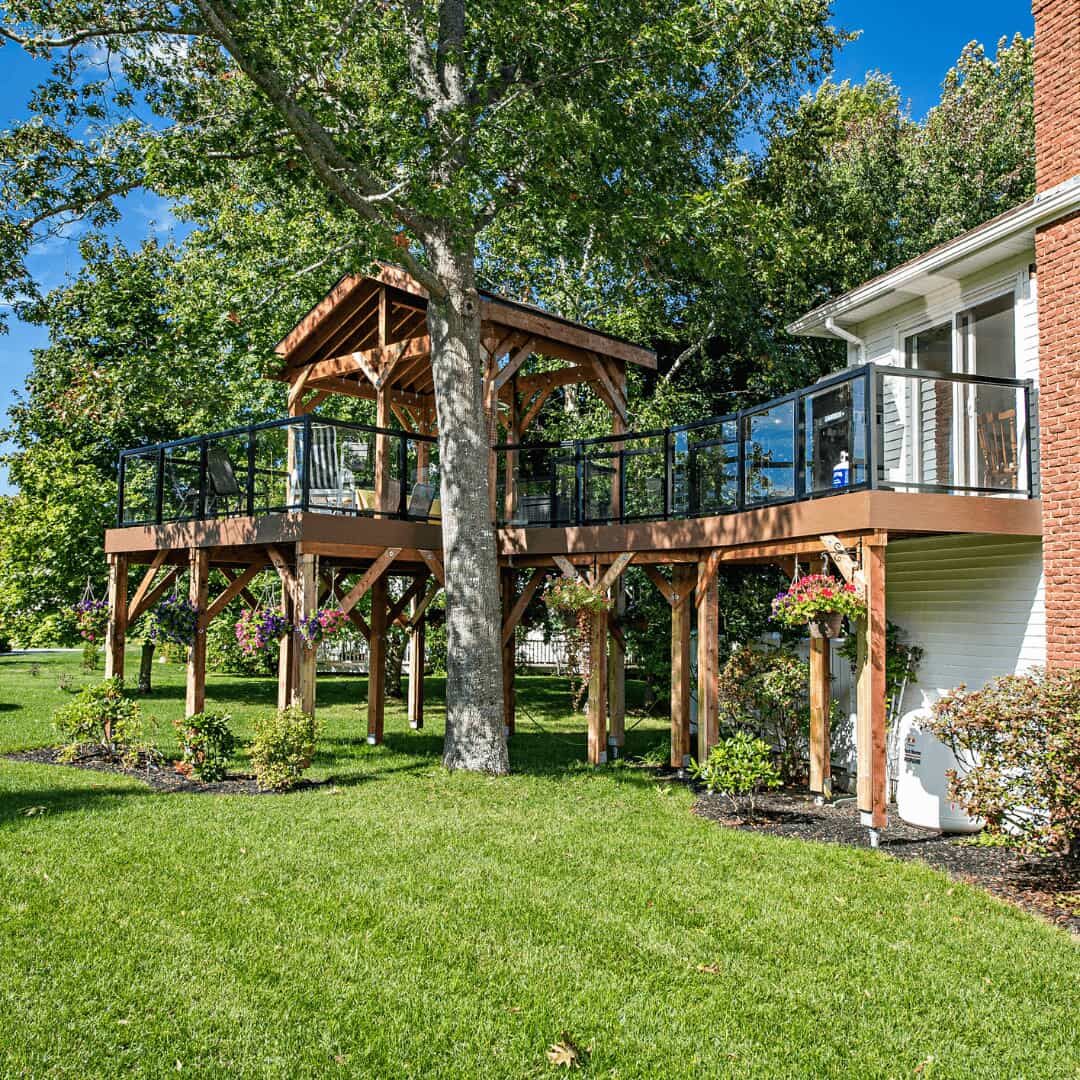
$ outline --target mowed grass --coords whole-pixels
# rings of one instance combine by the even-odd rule
[[[569,713],[564,685],[544,677],[518,680],[523,712],[512,747],[515,775],[502,779],[446,774],[440,767],[442,683],[431,679],[427,728],[410,732],[399,707],[389,709],[385,747],[365,746],[364,679],[339,677],[320,680],[321,714],[327,723],[313,775],[335,777],[335,786],[279,797],[155,795],[136,779],[0,760],[0,1076],[6,1077],[377,1077],[527,1077],[556,1075],[544,1052],[565,1030],[585,1053],[579,1075],[631,1077],[1071,1077],[1080,1075],[1080,949],[1062,932],[935,872],[872,852],[797,843],[723,830],[690,815],[690,793],[655,783],[640,770],[584,767],[584,720]],[[46,744],[62,672],[79,686],[78,658],[0,657],[0,750]],[[254,709],[273,703],[271,681],[213,677],[209,702],[232,711],[243,733]],[[166,746],[169,720],[182,709],[182,671],[155,665],[158,689],[146,705]],[[629,736],[629,751],[642,753],[664,736],[660,721],[641,724]]]

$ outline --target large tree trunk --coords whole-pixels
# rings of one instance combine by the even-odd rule
[[[489,498],[489,431],[483,400],[483,359],[479,297],[475,285],[472,243],[455,248],[445,235],[429,245],[435,271],[450,293],[446,300],[431,299],[428,309],[439,439],[443,545],[446,582],[447,666],[445,767],[503,774],[509,769],[501,696],[501,619],[496,548]]]

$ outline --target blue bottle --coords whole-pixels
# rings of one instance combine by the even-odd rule
[[[839,461],[834,467],[832,473],[832,486],[835,488],[847,487],[850,481],[850,467],[848,453],[842,450]]]

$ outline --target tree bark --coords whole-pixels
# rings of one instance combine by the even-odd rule
[[[388,628],[386,636],[386,680],[385,693],[387,697],[399,700],[404,698],[402,683],[403,666],[407,644],[407,636],[397,628]]]
[[[428,308],[439,438],[447,640],[446,727],[443,762],[447,768],[506,774],[510,768],[503,726],[499,579],[494,529],[491,518],[489,467],[490,439],[483,399],[484,354],[482,349],[479,295],[475,286],[472,238],[453,244],[451,228],[428,244],[436,274],[448,289],[447,299],[431,298]]]
[[[142,643],[138,681],[138,694],[143,695],[149,694],[152,689],[152,668],[155,650],[155,642],[147,640]]]

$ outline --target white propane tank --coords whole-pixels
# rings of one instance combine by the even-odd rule
[[[956,767],[956,759],[950,748],[937,739],[925,728],[926,714],[918,709],[903,715],[898,732],[900,756],[896,793],[897,811],[902,820],[911,825],[950,833],[967,834],[979,832],[983,823],[967,815],[959,804],[949,800],[947,772]]]

